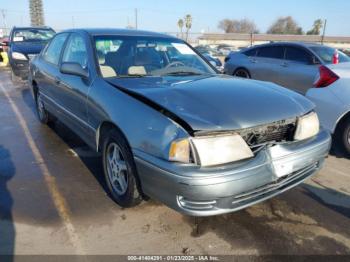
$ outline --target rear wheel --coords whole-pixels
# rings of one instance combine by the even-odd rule
[[[141,191],[138,187],[137,172],[132,153],[123,135],[117,129],[111,129],[104,139],[102,157],[105,180],[113,200],[119,205],[123,207],[131,207],[139,204],[142,200]]]
[[[349,155],[350,157],[350,116],[345,119],[345,120],[341,122],[337,129],[336,137],[337,143],[341,146],[345,153]]]
[[[246,69],[242,68],[240,68],[236,70],[233,74],[233,76],[239,77],[242,78],[247,78],[247,79],[251,78],[250,74],[249,73]]]

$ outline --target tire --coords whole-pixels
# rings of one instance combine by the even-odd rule
[[[103,139],[102,156],[102,161],[104,174],[106,183],[112,198],[119,206],[127,208],[128,207],[132,207],[138,205],[142,200],[141,190],[139,190],[139,184],[136,166],[134,162],[133,155],[127,142],[123,135],[117,129],[111,129]]]
[[[343,121],[341,122],[337,129],[336,135],[336,139],[337,143],[349,157],[350,155],[350,117],[348,117]]]
[[[233,76],[237,77],[242,78],[250,79],[251,77],[249,72],[247,72],[249,71],[243,68],[238,68],[233,74]]]
[[[39,121],[43,124],[50,124],[48,123],[52,121],[52,119],[50,116],[50,115],[45,108],[39,91],[37,91],[36,94],[35,100],[36,104],[36,108],[37,114]]]

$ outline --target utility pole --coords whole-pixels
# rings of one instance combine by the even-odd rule
[[[135,8],[135,28],[137,31],[138,27],[138,10],[139,9]]]
[[[74,16],[71,17],[72,21],[72,28],[75,28],[75,21]]]
[[[325,36],[327,23],[327,19],[325,19],[324,23],[323,32],[321,40],[321,44],[323,45]]]
[[[7,28],[6,15],[6,11],[5,9],[1,9],[1,14],[3,19],[4,31],[4,35],[7,35]]]

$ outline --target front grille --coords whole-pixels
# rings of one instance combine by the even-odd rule
[[[294,118],[292,119],[278,121],[273,123],[245,129],[239,130],[238,132],[247,143],[253,150],[260,147],[265,144],[277,142],[292,141],[293,139],[296,126],[296,119]]]

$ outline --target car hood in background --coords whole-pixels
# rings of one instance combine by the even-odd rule
[[[298,94],[273,84],[251,80],[239,79],[223,75],[218,75],[209,77],[154,77],[132,78],[116,78],[108,80],[111,84],[142,96],[166,109],[179,117],[189,125],[195,131],[219,131],[232,130],[251,127],[300,116],[312,110],[314,106],[309,100]]]
[[[17,52],[25,54],[39,54],[43,48],[44,48],[47,43],[46,41],[35,41],[31,42],[12,42],[11,45],[11,51],[13,52]]]

